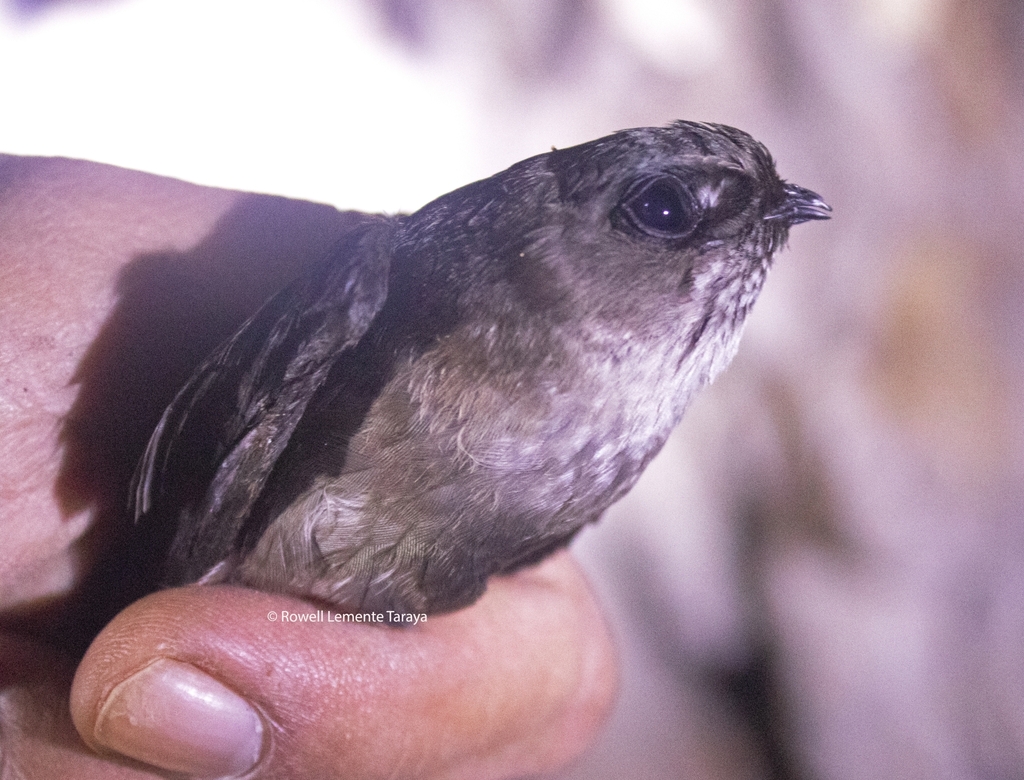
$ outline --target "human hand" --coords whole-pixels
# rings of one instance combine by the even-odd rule
[[[150,777],[155,770],[123,754],[169,769],[213,776],[253,770],[256,777],[509,777],[551,769],[575,755],[595,733],[612,699],[616,669],[604,622],[577,567],[565,553],[511,577],[493,580],[487,594],[472,608],[402,630],[363,625],[270,621],[268,614],[316,612],[303,601],[230,587],[192,587],[154,593],[124,610],[97,636],[80,664],[60,631],[89,602],[71,599],[111,535],[133,464],[160,409],[202,355],[303,264],[315,260],[346,226],[346,216],[325,207],[209,189],[93,164],[0,157],[0,283],[7,299],[0,311],[0,495],[4,507],[0,563],[0,764],[30,777]],[[65,608],[57,621],[34,620],[54,603]]]

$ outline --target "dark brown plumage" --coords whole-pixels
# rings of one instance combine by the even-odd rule
[[[225,581],[320,598],[351,609],[435,612],[462,607],[481,595],[489,575],[514,570],[563,545],[630,488],[679,420],[692,395],[727,364],[772,258],[794,223],[827,217],[828,208],[816,194],[781,181],[767,150],[743,132],[719,125],[678,122],[666,128],[640,128],[538,156],[440,198],[411,215],[373,218],[338,245],[322,263],[270,301],[207,359],[168,407],[137,471],[133,505],[138,523],[162,530],[169,542],[163,582]]]

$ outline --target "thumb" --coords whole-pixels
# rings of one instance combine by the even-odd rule
[[[614,656],[604,624],[578,568],[568,555],[558,555],[536,568],[492,581],[487,594],[471,608],[401,629],[343,621],[341,613],[287,597],[227,586],[182,588],[155,593],[126,609],[98,636],[79,666],[71,692],[71,713],[78,732],[93,749],[118,753],[169,770],[205,777],[237,776],[255,771],[257,777],[510,777],[557,767],[576,755],[590,740],[609,709],[616,680]]]

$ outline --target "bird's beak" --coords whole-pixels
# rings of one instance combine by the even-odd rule
[[[764,220],[783,220],[792,225],[812,220],[818,220],[829,219],[832,210],[817,193],[790,183],[783,183],[783,198],[780,203],[765,216]]]

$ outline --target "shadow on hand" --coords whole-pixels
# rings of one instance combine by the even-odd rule
[[[223,217],[204,241],[188,252],[147,254],[137,258],[122,270],[117,285],[117,304],[75,371],[78,395],[63,425],[60,437],[64,453],[56,488],[57,498],[67,516],[87,508],[94,512],[94,523],[85,547],[89,575],[61,628],[61,643],[77,654],[83,651],[93,636],[117,611],[153,589],[164,540],[139,536],[127,514],[129,486],[137,463],[162,412],[201,361],[268,298],[328,251],[333,243],[364,220],[359,212],[340,212],[328,206],[263,195],[246,195]]]

